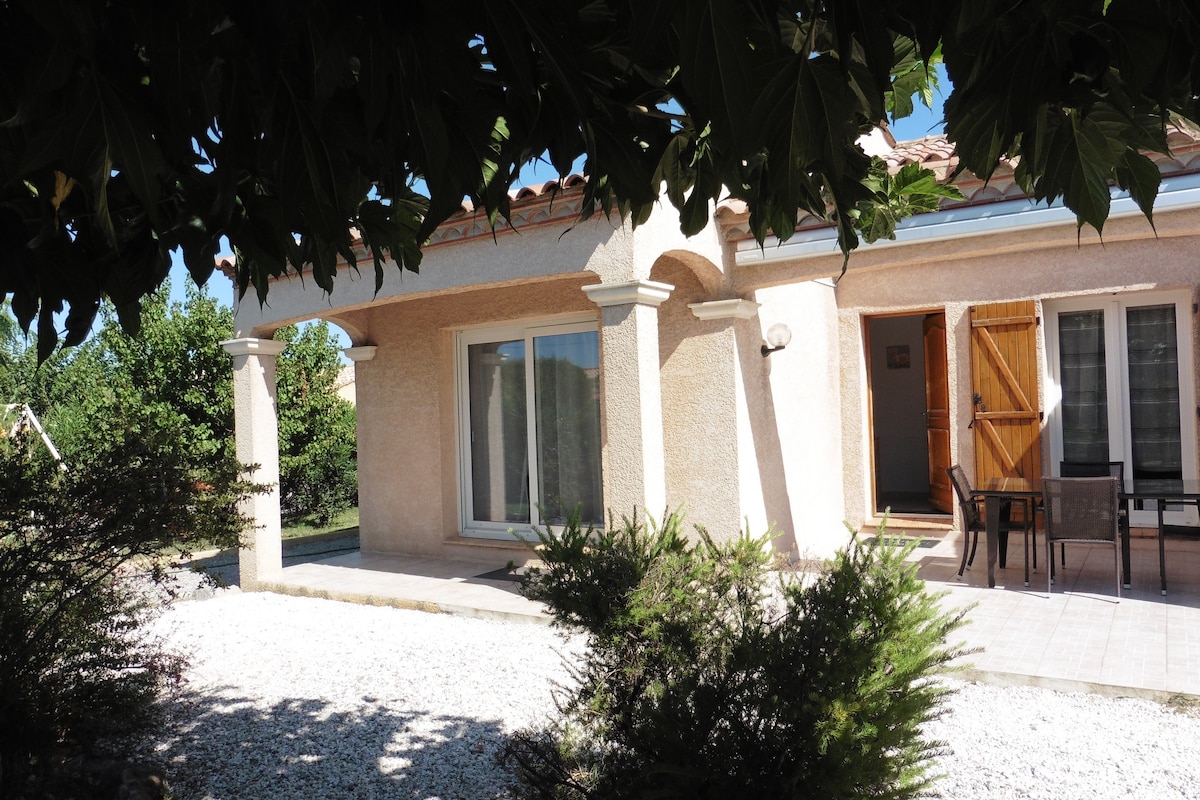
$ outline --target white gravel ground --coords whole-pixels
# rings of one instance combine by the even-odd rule
[[[165,765],[177,800],[403,799],[424,800],[507,798],[510,780],[494,760],[506,734],[544,719],[552,710],[552,685],[567,679],[561,656],[575,648],[551,628],[266,594],[229,594],[207,600],[178,603],[156,624],[171,646],[191,659],[182,695],[166,731],[146,746],[145,758]],[[931,724],[929,735],[946,742],[952,752],[940,762],[937,798],[1045,798],[1049,800],[1112,798],[1200,798],[1200,716],[1147,701],[957,682],[948,714]]]

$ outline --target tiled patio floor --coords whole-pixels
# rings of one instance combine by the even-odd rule
[[[997,571],[997,587],[986,588],[985,552],[981,543],[974,568],[959,581],[956,575],[960,558],[961,534],[953,534],[930,549],[918,548],[913,557],[930,589],[947,591],[945,602],[959,608],[975,604],[966,616],[970,623],[959,632],[969,647],[982,649],[968,658],[974,672],[985,674],[989,680],[1163,698],[1175,694],[1200,695],[1200,539],[1166,540],[1168,595],[1160,594],[1157,538],[1135,536],[1131,543],[1131,589],[1123,589],[1119,603],[1115,594],[1112,547],[1068,545],[1066,569],[1059,565],[1053,590],[1047,595],[1044,550],[1039,551],[1038,570],[1031,573],[1031,586],[1025,588],[1020,537],[1013,535],[1007,569]]]
[[[550,621],[541,604],[526,599],[519,594],[516,582],[495,574],[504,571],[502,564],[489,565],[463,561],[373,554],[356,550],[325,559],[284,567],[281,582],[270,587],[281,592],[349,601],[479,617],[515,620],[546,624]]]
[[[962,535],[952,533],[932,548],[918,548],[912,556],[932,591],[946,590],[944,602],[960,608],[974,604],[960,633],[967,646],[981,650],[971,655],[968,675],[992,682],[1033,684],[1045,687],[1166,698],[1173,694],[1200,696],[1200,540],[1167,540],[1168,596],[1159,594],[1157,541],[1153,538],[1134,538],[1132,550],[1132,590],[1123,590],[1120,602],[1114,597],[1112,549],[1068,545],[1066,568],[1060,567],[1052,594],[1046,595],[1044,549],[1029,588],[1024,587],[1020,538],[1013,537],[1007,569],[997,571],[997,588],[987,589],[984,549],[981,545],[975,568],[956,580]],[[520,597],[514,582],[492,573],[503,566],[354,552],[284,568],[282,579],[274,588],[282,592],[467,615],[547,623],[540,605]],[[893,522],[892,531],[898,533],[903,526]]]

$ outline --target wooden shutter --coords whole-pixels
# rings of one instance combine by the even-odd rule
[[[1041,478],[1040,440],[1041,416],[1038,406],[1038,382],[1035,303],[1029,300],[976,306],[970,309],[971,331],[971,378],[976,475],[977,486],[990,478],[1007,477]]]

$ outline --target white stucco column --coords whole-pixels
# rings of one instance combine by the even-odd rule
[[[668,298],[673,286],[652,281],[636,280],[625,282],[601,284],[582,287],[589,298],[601,308],[600,350],[601,354],[601,388],[605,436],[603,459],[604,504],[617,516],[647,512],[658,518],[666,508],[666,487],[657,307]]]
[[[696,334],[680,345],[693,364],[703,364],[703,384],[693,384],[688,412],[692,445],[689,452],[693,465],[688,471],[688,493],[684,498],[691,514],[703,522],[711,533],[729,532],[735,534],[746,526],[757,535],[769,529],[772,522],[781,525],[780,532],[790,537],[790,531],[781,528],[790,521],[770,518],[765,507],[765,490],[774,476],[761,474],[760,459],[780,444],[764,410],[764,399],[749,392],[744,373],[747,360],[753,369],[763,367],[760,353],[761,331],[757,317],[760,304],[747,299],[733,298],[689,304],[689,308],[700,323]],[[686,429],[667,429],[681,439]]]
[[[286,342],[254,338],[240,338],[220,342],[221,346],[233,357],[236,456],[241,463],[259,466],[249,477],[255,483],[269,485],[269,492],[250,496],[243,504],[241,511],[252,520],[251,529],[245,532],[239,556],[240,585],[243,590],[257,590],[262,584],[279,578],[282,570],[282,556],[280,510],[278,429],[276,409],[276,358],[287,346]]]

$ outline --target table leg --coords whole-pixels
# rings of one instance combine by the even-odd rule
[[[986,521],[987,575],[989,589],[996,586],[995,572],[999,551],[999,542],[1000,512],[1002,501],[1001,497],[987,496],[985,502]]]
[[[1130,530],[1126,527],[1121,533],[1122,568],[1123,588],[1127,590],[1131,588],[1131,557]]]
[[[1131,588],[1131,545],[1130,541],[1131,531],[1131,527],[1128,504],[1122,503],[1120,510],[1124,511],[1124,524],[1121,530],[1121,544],[1122,566],[1123,588],[1127,590]]]
[[[1164,517],[1164,511],[1165,501],[1160,498],[1157,502],[1158,542],[1160,561],[1160,571],[1161,593],[1164,597],[1167,593],[1166,585],[1165,562],[1165,551],[1164,538],[1165,534]]]

